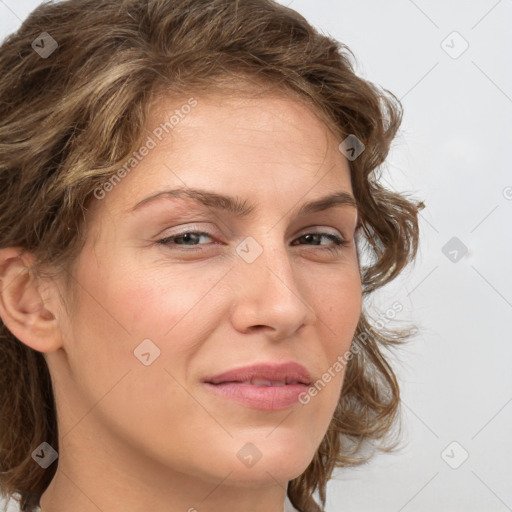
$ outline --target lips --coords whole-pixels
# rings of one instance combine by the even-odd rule
[[[265,363],[234,369],[205,379],[205,382],[213,384],[232,383],[240,383],[251,384],[257,386],[275,386],[295,384],[302,384],[309,385],[312,381],[309,373],[304,366],[294,362],[277,364],[271,363]]]
[[[311,380],[309,372],[301,365],[293,363],[278,364],[266,363],[235,369],[207,378],[204,382],[205,386],[217,396],[238,402],[247,407],[268,411],[284,409],[295,405],[298,401],[299,395],[307,390]]]

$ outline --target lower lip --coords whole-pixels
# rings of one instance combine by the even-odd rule
[[[304,384],[293,384],[278,386],[258,386],[233,382],[217,384],[205,383],[207,387],[215,393],[226,398],[239,402],[248,407],[263,410],[281,410],[292,406],[298,402],[299,395],[308,390],[308,386]]]

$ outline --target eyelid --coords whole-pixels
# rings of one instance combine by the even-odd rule
[[[185,224],[164,230],[164,237],[168,237],[181,236],[182,234],[192,232],[190,231],[202,232],[209,235],[209,236],[216,237],[220,231],[219,229],[214,230],[206,228],[202,226],[197,223],[192,223],[190,224]],[[163,237],[160,233],[159,237]],[[214,232],[216,230],[217,234]],[[176,229],[176,231],[173,230]],[[169,232],[169,234],[166,233]]]
[[[324,234],[331,234],[340,237],[345,240],[349,240],[351,237],[347,237],[343,231],[338,229],[320,225],[315,225],[302,228],[293,238],[297,238],[311,233]],[[185,224],[181,230],[164,235],[163,238],[169,238],[182,236],[184,234],[192,232],[200,232],[209,236],[212,238],[219,238],[216,234],[211,231],[196,224]],[[332,229],[334,232],[327,231]]]
[[[215,236],[204,230],[189,228],[177,233],[173,233],[156,241],[157,245],[167,246],[184,254],[193,254],[210,249],[214,246],[218,246],[218,240]],[[326,245],[312,245],[311,248],[305,250],[311,250],[331,253],[337,255],[352,243],[351,239],[339,231],[332,233],[325,227],[317,226],[316,230],[312,227],[304,228],[304,231],[297,233],[291,243],[293,245],[303,245],[294,243],[307,235],[319,235],[330,240],[331,243]],[[170,243],[171,240],[182,237],[187,234],[193,234],[197,236],[206,236],[211,239],[213,243],[190,245],[192,246]],[[310,247],[305,243],[304,248]]]
[[[339,236],[346,238],[344,234],[341,230],[327,226],[319,225],[309,226],[304,228],[299,231],[296,237],[300,237],[304,234],[309,234],[314,230],[313,232],[318,233],[331,234]],[[333,230],[332,233],[328,230]]]

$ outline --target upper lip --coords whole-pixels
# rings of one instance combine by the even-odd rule
[[[219,374],[206,378],[204,382],[215,384],[230,382],[247,382],[253,379],[264,379],[272,382],[283,381],[287,384],[298,383],[309,385],[311,381],[310,375],[307,369],[303,366],[295,362],[279,363],[272,363],[268,362],[243,367],[235,368]]]

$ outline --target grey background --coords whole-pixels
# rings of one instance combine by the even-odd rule
[[[319,29],[350,46],[358,59],[358,74],[394,92],[401,100],[406,111],[401,131],[392,148],[383,177],[389,187],[425,201],[426,207],[421,214],[421,246],[417,262],[392,284],[376,294],[372,301],[387,326],[415,324],[421,329],[418,335],[392,356],[403,394],[401,448],[393,454],[381,454],[362,467],[336,471],[336,478],[328,486],[327,512],[391,512],[512,511],[512,371],[512,271],[512,174],[508,155],[512,132],[512,74],[510,52],[512,48],[512,0],[430,1],[280,0],[302,14]],[[0,38],[15,29],[39,2],[34,0],[0,0]],[[393,322],[389,320],[391,305],[397,301],[404,307]]]

